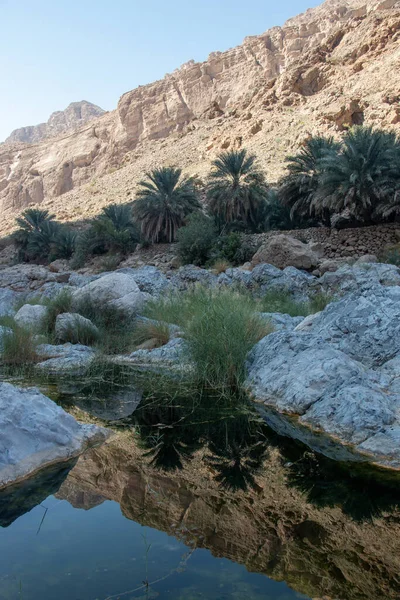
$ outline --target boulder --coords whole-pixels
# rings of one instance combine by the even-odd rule
[[[370,254],[365,254],[367,255],[363,255],[357,259],[355,263],[356,265],[361,264],[368,263],[370,264],[379,262],[378,261],[378,259],[376,255]]]
[[[94,340],[99,334],[99,330],[90,320],[77,313],[63,313],[57,316],[55,326],[55,333],[56,337],[59,342],[67,342],[71,341],[71,333],[78,332],[79,328],[85,328],[85,331],[91,334]]]
[[[269,322],[272,326],[275,331],[281,331],[283,330],[290,331],[294,329],[304,321],[303,317],[293,317],[287,314],[277,313],[259,313],[259,316],[264,320]]]
[[[21,296],[21,294],[6,288],[0,288],[0,316],[13,315],[15,312],[14,306],[18,300]]]
[[[132,277],[139,287],[140,291],[153,295],[158,296],[168,289],[170,285],[169,281],[165,274],[155,267],[153,266],[145,266],[137,269],[131,268],[123,268],[118,270],[117,273],[125,273]]]
[[[77,306],[82,300],[90,299],[94,303],[100,305],[108,304],[124,310],[131,314],[133,314],[141,309],[149,296],[141,292],[133,277],[125,273],[115,272],[103,276],[75,290],[72,294],[73,305]]]
[[[135,365],[143,369],[158,370],[166,368],[173,371],[184,371],[191,367],[188,358],[188,354],[187,343],[181,338],[173,338],[168,343],[161,347],[153,349],[139,349],[127,356],[117,356],[112,361],[118,364],[126,364]]]
[[[400,468],[400,444],[395,443],[400,437],[400,286],[386,287],[375,282],[375,288],[352,294],[330,304],[321,312],[306,318],[292,331],[280,331],[271,334],[259,342],[249,354],[247,387],[255,400],[261,405],[260,412],[272,408],[282,413],[298,415],[298,425],[305,425],[315,432],[323,432],[345,445],[350,445],[357,455],[385,466]],[[328,446],[320,439],[322,452]],[[306,441],[309,436],[297,437]]]
[[[267,263],[281,269],[291,266],[299,269],[310,270],[318,266],[321,261],[318,253],[313,250],[309,244],[305,244],[298,240],[288,235],[283,234],[279,234],[271,237],[259,248],[253,257],[251,265],[255,266],[261,263]]]
[[[400,268],[391,264],[371,263],[364,263],[357,265],[344,265],[334,272],[326,272],[316,283],[317,287],[329,295],[335,296],[348,294],[349,293],[366,291],[380,285],[389,286],[400,286]]]
[[[49,465],[69,460],[77,456],[90,446],[102,443],[109,435],[109,431],[94,425],[82,425],[51,400],[42,394],[36,389],[23,389],[15,387],[8,383],[0,383],[0,488],[25,478],[37,471]]]
[[[46,315],[47,311],[46,307],[42,305],[38,305],[24,304],[18,311],[13,318],[18,325],[32,329],[40,329],[41,324]]]
[[[36,353],[43,360],[34,367],[38,372],[58,376],[75,376],[84,375],[94,360],[96,355],[92,348],[79,344],[66,343],[62,345],[41,344],[37,346]]]

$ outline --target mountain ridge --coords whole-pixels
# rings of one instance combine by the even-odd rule
[[[71,102],[63,111],[54,111],[46,122],[31,126],[26,126],[13,130],[10,135],[6,138],[5,143],[12,143],[16,142],[29,143],[37,143],[49,138],[59,135],[65,132],[71,132],[79,128],[84,124],[104,114],[106,112],[98,106],[85,100],[75,102]]]
[[[3,214],[2,233],[10,231],[16,214],[29,205],[39,204],[53,212],[62,220],[75,220],[92,216],[109,202],[126,202],[131,200],[138,180],[149,170],[161,164],[176,164],[189,174],[202,178],[207,174],[211,161],[219,151],[244,146],[256,154],[270,181],[275,182],[284,171],[284,156],[298,149],[307,137],[314,134],[339,136],[348,126],[362,123],[400,130],[400,51],[400,2],[393,0],[368,2],[360,0],[330,0],[291,19],[282,27],[275,27],[258,36],[247,37],[241,45],[224,52],[213,52],[202,64],[189,61],[160,80],[124,93],[116,109],[95,119],[76,131],[33,145],[11,143],[0,145],[0,204]]]

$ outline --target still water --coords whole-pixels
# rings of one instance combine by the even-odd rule
[[[74,463],[43,472],[37,478],[0,493],[0,600],[109,600],[113,599],[218,600],[387,600],[400,598],[400,522],[398,477],[353,464],[341,464],[328,459],[291,440],[277,436],[248,405],[207,398],[151,398],[136,394],[132,403],[132,390],[105,395],[103,399],[74,390],[52,395],[65,406],[77,405],[108,420],[115,433],[107,445],[89,451]]]

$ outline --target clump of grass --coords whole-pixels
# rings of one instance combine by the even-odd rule
[[[202,289],[196,292],[196,310],[186,324],[185,329],[185,336],[189,346],[191,357],[194,362],[198,380],[206,387],[220,390],[227,393],[239,391],[245,378],[245,363],[247,354],[256,343],[272,331],[272,327],[266,323],[255,313],[253,300],[239,293],[228,290],[211,291]]]
[[[334,298],[330,295],[323,292],[319,292],[311,297],[309,301],[309,314],[314,314],[318,312],[323,311],[328,304],[334,301]]]
[[[245,377],[245,360],[250,349],[262,338],[272,331],[272,327],[257,315],[257,303],[248,295],[237,291],[220,289],[212,290],[201,287],[197,287],[184,293],[176,293],[160,299],[154,300],[147,305],[146,315],[154,319],[162,320],[182,326],[184,336],[187,341],[191,359],[195,366],[196,377],[199,384],[204,387],[218,390],[223,393],[238,392]]]
[[[163,321],[171,324],[175,324],[181,326],[185,326],[192,314],[201,309],[202,304],[198,290],[203,288],[196,288],[183,293],[177,292],[173,292],[164,296],[150,300],[146,305],[143,314],[150,319],[157,321]]]
[[[98,341],[100,337],[100,331],[91,323],[86,323],[77,318],[63,328],[62,335],[62,339],[56,337],[56,341],[63,343],[68,342],[75,344],[92,345]]]
[[[213,272],[218,275],[225,272],[232,266],[227,260],[221,259],[215,262],[212,268]]]
[[[114,271],[118,268],[119,264],[121,263],[122,257],[120,254],[109,254],[103,257],[100,263],[99,272],[103,272]]]
[[[56,297],[46,302],[47,311],[42,321],[41,328],[42,333],[49,336],[53,336],[54,332],[55,324],[58,315],[68,312],[71,312],[72,304],[72,294],[67,290],[62,290]]]
[[[168,324],[162,321],[146,320],[138,322],[138,323],[133,334],[133,338],[136,345],[140,345],[150,340],[154,340],[154,347],[160,347],[166,344],[170,341],[170,330]]]
[[[320,292],[310,297],[308,301],[304,302],[298,302],[287,292],[280,290],[270,290],[260,299],[261,309],[264,312],[277,312],[285,314],[288,314],[293,317],[302,316],[306,317],[307,316],[322,311],[333,299],[330,295]]]
[[[293,299],[289,293],[281,290],[270,290],[260,299],[260,303],[262,312],[276,312],[286,314],[288,314],[293,317],[300,316],[307,316],[309,314],[309,307],[307,302],[299,302]]]
[[[134,338],[135,324],[134,319],[127,315],[125,311],[109,304],[100,304],[93,299],[87,296],[74,304],[74,311],[88,319],[99,329],[99,335],[97,341],[97,345],[102,352],[106,354],[120,354],[134,348]]]
[[[2,338],[2,362],[7,365],[28,365],[37,362],[35,334],[30,329],[20,326],[11,318],[7,319],[2,319],[2,323],[7,329]]]

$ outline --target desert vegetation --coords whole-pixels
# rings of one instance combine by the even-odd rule
[[[287,173],[275,186],[269,184],[265,173],[258,167],[256,158],[244,149],[223,152],[212,162],[209,175],[202,187],[191,178],[184,177],[180,168],[162,167],[154,169],[141,181],[132,205],[109,205],[78,234],[56,220],[46,211],[28,208],[17,220],[18,228],[12,236],[21,261],[49,262],[57,258],[73,258],[75,268],[81,266],[93,255],[108,255],[111,265],[135,249],[136,245],[178,241],[178,252],[183,263],[211,266],[222,261],[233,266],[249,260],[240,234],[266,231],[270,229],[292,229],[313,226],[365,225],[397,220],[400,213],[400,140],[394,133],[368,127],[356,126],[347,131],[341,140],[318,136],[309,138],[297,154],[286,157]]]

